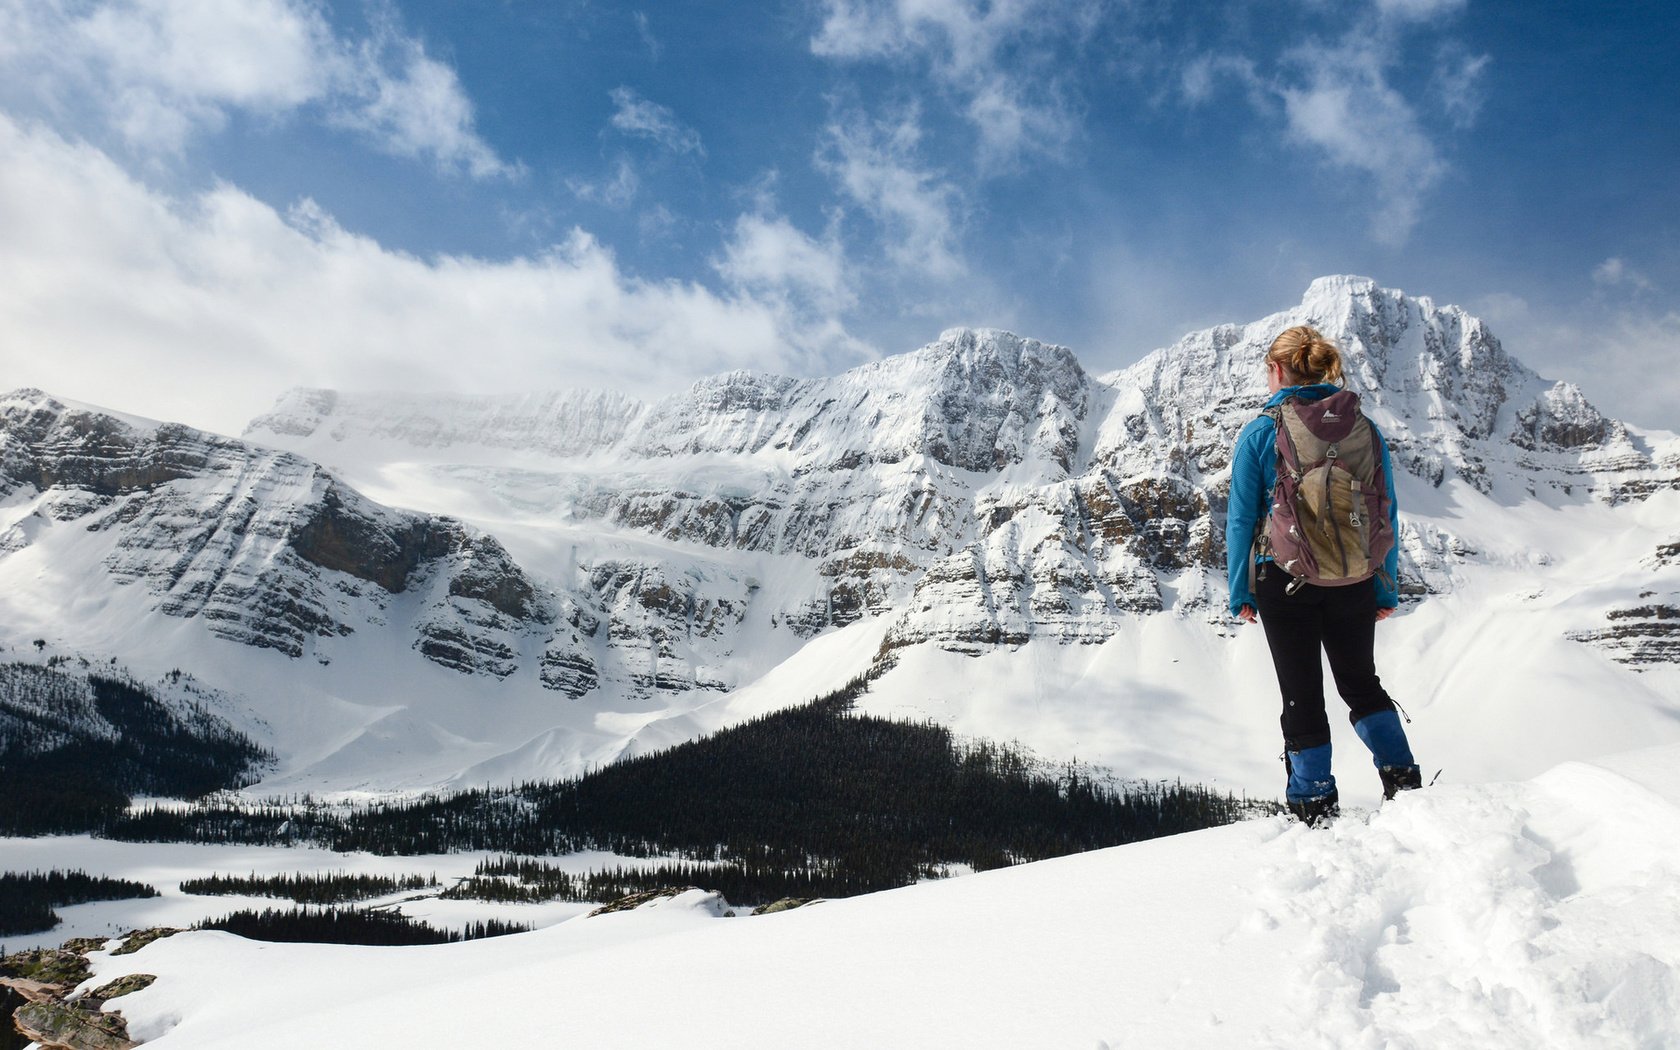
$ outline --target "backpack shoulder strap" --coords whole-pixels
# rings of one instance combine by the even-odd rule
[[[1299,454],[1288,426],[1283,419],[1283,408],[1296,399],[1293,395],[1278,405],[1266,408],[1263,413],[1273,419],[1276,431],[1275,440],[1278,447],[1280,477],[1282,468],[1286,466],[1298,482],[1301,468]]]
[[[1248,581],[1250,595],[1255,592],[1257,582],[1258,560],[1269,545],[1265,543],[1267,526],[1270,517],[1273,495],[1268,492],[1266,512],[1256,520],[1248,562]],[[1286,433],[1286,428],[1282,420],[1282,406],[1267,406],[1262,408],[1258,416],[1272,419],[1275,431],[1273,441],[1274,449],[1277,442],[1276,433]],[[1277,455],[1279,468],[1283,465],[1283,455],[1279,451]],[[1277,482],[1274,475],[1274,487]]]

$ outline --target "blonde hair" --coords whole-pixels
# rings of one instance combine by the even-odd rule
[[[1341,381],[1343,377],[1342,357],[1337,347],[1314,328],[1302,325],[1289,328],[1276,337],[1266,355],[1269,362],[1276,362],[1284,368],[1287,377],[1295,381],[1292,385],[1299,385]]]

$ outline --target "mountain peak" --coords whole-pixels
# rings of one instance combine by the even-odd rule
[[[936,345],[949,345],[965,347],[991,346],[996,347],[1007,346],[1018,347],[1024,342],[1037,342],[1033,340],[1025,340],[1016,333],[1003,329],[984,327],[957,326],[943,330],[935,341]]]
[[[1068,348],[1021,336],[1008,330],[993,328],[955,327],[944,330],[936,341],[924,347],[921,352],[932,352],[950,355],[967,363],[996,362],[1014,373],[1024,360],[1083,371],[1076,357]]]
[[[1380,289],[1378,282],[1371,278],[1357,275],[1345,274],[1322,275],[1312,281],[1303,297],[1303,302],[1340,294],[1369,294]]]

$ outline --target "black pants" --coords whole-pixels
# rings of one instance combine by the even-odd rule
[[[1255,587],[1256,607],[1266,636],[1281,691],[1283,710],[1281,722],[1286,749],[1296,751],[1328,744],[1331,739],[1324,701],[1321,650],[1328,658],[1338,692],[1350,710],[1350,721],[1355,723],[1372,714],[1394,708],[1376,673],[1373,654],[1377,604],[1374,582],[1338,587],[1301,586],[1292,596],[1285,591],[1291,577],[1274,566],[1266,566]]]

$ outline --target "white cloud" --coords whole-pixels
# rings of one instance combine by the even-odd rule
[[[721,257],[713,261],[715,270],[735,289],[771,306],[783,327],[806,331],[855,360],[879,356],[875,350],[849,334],[840,318],[857,303],[857,297],[842,246],[833,228],[822,240],[813,238],[779,215],[746,213],[738,218]]]
[[[1008,165],[1027,153],[1058,153],[1077,131],[1077,120],[1053,58],[1054,42],[1084,38],[1096,20],[1101,4],[1070,0],[822,0],[823,24],[811,43],[813,54],[840,60],[926,61],[936,82],[960,98],[963,113],[980,134],[980,160],[986,166]]]
[[[1680,431],[1676,421],[1676,406],[1680,404],[1680,370],[1673,366],[1680,358],[1680,311],[1653,312],[1628,310],[1613,315],[1604,331],[1587,332],[1586,345],[1592,348],[1582,364],[1580,385],[1589,393],[1602,389],[1614,400],[1602,407],[1634,424],[1661,426]]]
[[[1189,61],[1180,72],[1180,91],[1186,102],[1194,107],[1212,101],[1220,79],[1233,79],[1248,89],[1253,100],[1264,100],[1265,91],[1252,60],[1239,55],[1202,54]]]
[[[718,272],[733,285],[773,297],[807,299],[822,312],[838,313],[852,306],[856,300],[848,278],[843,249],[833,235],[819,242],[782,217],[746,214],[739,216],[721,258],[714,263]]]
[[[452,69],[427,55],[420,41],[404,35],[388,22],[383,22],[374,36],[357,45],[355,61],[340,65],[340,91],[329,100],[333,122],[362,131],[387,151],[400,156],[432,159],[440,169],[462,169],[475,178],[518,175],[520,168],[503,163],[474,130],[473,108]]]
[[[642,242],[669,241],[675,237],[681,223],[676,215],[663,203],[656,203],[652,208],[642,211],[637,217],[637,227],[639,236]]]
[[[1454,14],[1465,7],[1467,0],[1376,0],[1376,8],[1383,15],[1396,20],[1419,22],[1431,21],[1445,15]]]
[[[1503,291],[1478,296],[1471,310],[1488,321],[1508,351],[1547,378],[1574,382],[1602,412],[1632,424],[1680,431],[1680,372],[1671,365],[1680,358],[1680,313],[1645,301],[1612,303],[1595,294],[1573,303],[1550,296],[1533,301]],[[1594,281],[1601,287],[1621,287],[1637,276],[1619,259],[1611,258],[1594,271]]]
[[[826,130],[827,143],[817,156],[818,163],[835,178],[844,193],[879,223],[889,259],[901,270],[946,280],[962,276],[968,269],[958,250],[957,191],[936,172],[918,166],[916,155],[921,132],[914,112],[895,122],[881,125],[856,117],[831,123]]]
[[[164,197],[135,181],[103,152],[0,117],[0,317],[0,373],[7,388],[31,384],[70,397],[234,433],[286,386],[315,385],[349,388],[492,391],[571,386],[609,387],[643,395],[662,393],[701,375],[741,366],[804,373],[855,364],[859,350],[831,316],[799,328],[800,317],[742,290],[726,296],[690,282],[644,280],[625,272],[609,252],[580,230],[541,254],[495,262],[454,255],[420,259],[346,231],[308,201],[284,215],[229,185],[189,198]]]
[[[663,47],[661,43],[652,32],[649,18],[643,11],[635,11],[633,16],[639,35],[652,60],[657,62],[662,55]]]
[[[1489,55],[1472,55],[1465,52],[1461,45],[1450,45],[1443,48],[1438,56],[1433,85],[1443,110],[1455,128],[1466,129],[1474,123],[1483,102],[1482,79],[1491,60]]]
[[[372,35],[358,41],[337,36],[316,5],[305,0],[242,0],[238,3],[214,3],[201,0],[0,0],[0,26],[7,30],[0,52],[0,68],[12,82],[11,94],[28,93],[50,108],[91,107],[134,148],[165,153],[177,151],[195,134],[220,128],[234,110],[273,116],[313,107],[329,122],[361,132],[376,148],[400,156],[428,159],[445,171],[464,171],[476,178],[515,175],[518,169],[501,161],[474,129],[472,106],[452,69],[427,55],[421,42],[401,33],[388,9],[376,7]]]
[[[1422,218],[1424,204],[1450,169],[1439,142],[1441,123],[1461,132],[1474,124],[1483,101],[1483,81],[1492,60],[1425,24],[1458,12],[1464,0],[1379,0],[1371,6],[1318,4],[1327,37],[1291,43],[1278,54],[1205,51],[1182,61],[1176,68],[1177,93],[1187,107],[1203,107],[1213,102],[1225,84],[1235,85],[1263,120],[1281,119],[1287,145],[1284,163],[1322,162],[1353,175],[1356,182],[1367,187],[1371,236],[1391,246],[1404,243]],[[1433,47],[1432,74],[1425,86],[1409,95],[1398,86],[1410,81],[1394,74],[1420,45]]]
[[[616,208],[626,206],[634,199],[639,188],[640,180],[628,157],[621,156],[616,160],[612,177],[599,181],[572,178],[567,180],[567,187],[574,195],[583,200]]]
[[[610,93],[616,107],[610,122],[612,126],[630,135],[652,140],[673,153],[705,156],[699,133],[679,121],[671,109],[643,98],[627,87],[618,87]]]
[[[1644,274],[1630,266],[1621,257],[1610,257],[1599,264],[1592,272],[1592,279],[1595,284],[1606,287],[1625,287],[1638,292],[1652,291],[1653,285]]]
[[[1496,330],[1508,325],[1517,328],[1527,323],[1530,315],[1530,304],[1524,297],[1509,292],[1495,291],[1483,295],[1469,304],[1473,313],[1492,324]]]
[[[1680,312],[1626,308],[1596,312],[1569,321],[1550,318],[1521,330],[1528,336],[1523,345],[1533,347],[1533,357],[1518,354],[1545,375],[1574,382],[1598,408],[1610,415],[1636,425],[1677,430],[1676,405],[1680,405],[1680,371],[1672,366],[1680,357]]]
[[[1334,166],[1362,173],[1373,181],[1377,190],[1370,231],[1380,241],[1390,244],[1404,243],[1419,220],[1423,199],[1445,173],[1447,167],[1409,102],[1388,83],[1384,69],[1391,59],[1379,38],[1371,38],[1356,28],[1339,45],[1329,48],[1298,48],[1287,57],[1292,71],[1276,89],[1284,104],[1288,133],[1295,141],[1317,148]]]

